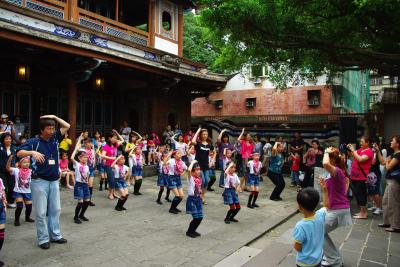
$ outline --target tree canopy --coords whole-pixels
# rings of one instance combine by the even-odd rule
[[[269,75],[277,75],[299,73],[306,75],[313,73],[334,72],[348,69],[377,70],[380,75],[398,76],[400,72],[400,0],[198,0],[198,4],[201,8],[201,15],[198,19],[202,22],[201,28],[209,32],[199,40],[195,35],[185,42],[199,42],[200,47],[207,43],[211,43],[214,49],[210,60],[212,68],[228,71],[238,70],[246,63],[254,64],[263,63],[270,64]],[[192,49],[196,44],[192,44],[188,49]],[[191,55],[191,51],[186,51],[186,55]]]

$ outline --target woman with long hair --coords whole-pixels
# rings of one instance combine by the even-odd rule
[[[347,198],[347,193],[349,186],[349,179],[347,173],[345,161],[345,157],[341,155],[337,148],[330,147],[325,150],[323,158],[323,167],[329,174],[328,178],[319,177],[321,187],[325,196],[324,198],[324,205],[327,209],[325,221],[324,258],[323,256],[322,266],[343,266],[343,260],[338,249],[333,242],[329,235],[330,232],[341,226],[352,225],[352,220],[350,210],[350,204]]]
[[[382,155],[380,151],[379,147],[375,146],[380,163],[385,166],[387,171],[386,178],[387,186],[386,184],[385,192],[383,198],[383,223],[378,225],[380,227],[384,227],[386,231],[400,233],[400,135],[395,135],[392,139],[390,143],[390,147],[394,153],[385,160]]]
[[[15,155],[12,164],[13,167],[15,164],[15,156],[16,150],[12,143],[12,135],[6,131],[5,133],[1,134],[0,139],[0,176],[3,180],[6,188],[6,196],[9,208],[15,208],[16,206],[14,203],[13,192],[15,181],[14,177],[7,171],[6,166],[7,162],[11,155]]]

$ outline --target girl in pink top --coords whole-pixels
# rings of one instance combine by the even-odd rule
[[[254,149],[254,144],[252,140],[251,136],[249,133],[245,133],[245,128],[243,128],[241,133],[237,140],[241,143],[241,148],[240,152],[242,159],[241,166],[240,171],[241,169],[240,176],[240,189],[244,188],[244,185],[247,180],[247,175],[248,175],[247,171],[247,167],[248,161],[252,154]]]
[[[60,169],[60,174],[61,178],[64,178],[65,176],[67,190],[68,189],[71,190],[74,188],[75,183],[74,174],[73,172],[69,170],[68,165],[69,165],[68,154],[65,152],[61,152],[60,155],[59,165]],[[72,184],[71,186],[70,181],[70,179]]]
[[[325,150],[323,161],[323,167],[329,174],[327,179],[320,177],[320,183],[324,196],[324,205],[327,209],[325,220],[324,256],[322,262],[322,266],[343,266],[342,258],[339,251],[328,234],[340,226],[347,226],[352,224],[352,220],[350,210],[350,204],[347,198],[347,193],[349,185],[349,179],[347,176],[345,161],[345,157],[340,155],[339,149],[330,147]]]

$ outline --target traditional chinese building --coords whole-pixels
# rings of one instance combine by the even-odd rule
[[[132,128],[142,132],[154,131],[159,132],[168,124],[179,123],[183,129],[190,125],[191,109],[191,100],[195,97],[223,88],[227,78],[218,75],[208,74],[204,65],[182,58],[183,38],[183,13],[185,8],[191,8],[191,1],[179,0],[46,0],[0,0],[0,112],[9,114],[11,118],[18,114],[33,134],[38,132],[38,117],[43,114],[55,114],[71,122],[71,136],[85,129],[91,132],[97,130],[103,132],[119,126],[122,120],[128,120]]]

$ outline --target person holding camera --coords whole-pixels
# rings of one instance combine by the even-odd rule
[[[352,163],[350,176],[351,180],[351,188],[354,195],[356,197],[360,212],[353,216],[354,219],[368,219],[368,214],[366,206],[367,202],[367,184],[368,176],[372,163],[374,154],[370,146],[370,141],[367,137],[363,136],[360,140],[360,147],[357,151],[352,144],[348,144],[347,147],[351,152],[354,158]]]
[[[0,135],[4,133],[10,133],[15,140],[15,130],[13,122],[9,120],[9,118],[7,114],[3,114],[1,115],[0,130]]]

